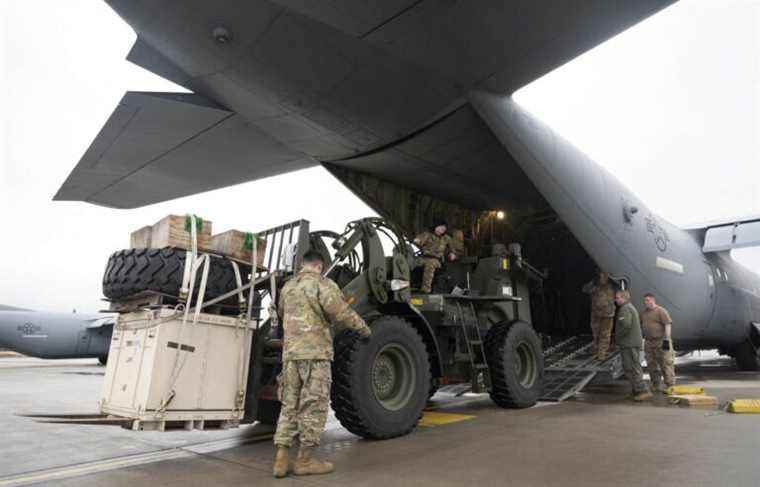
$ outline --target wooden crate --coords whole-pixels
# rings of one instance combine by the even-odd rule
[[[152,226],[145,226],[140,229],[135,231],[131,233],[130,238],[130,248],[151,248]]]
[[[210,250],[229,257],[249,263],[252,261],[252,234],[236,230],[231,230],[211,237],[210,244]],[[257,244],[257,266],[261,267],[263,263],[266,246],[266,241],[259,237]]]
[[[186,216],[169,215],[152,226],[151,239],[151,248],[176,247],[186,249],[191,249],[191,235]],[[201,222],[197,234],[197,238],[198,248],[202,250],[209,250],[212,230],[212,225],[211,221],[199,219]]]

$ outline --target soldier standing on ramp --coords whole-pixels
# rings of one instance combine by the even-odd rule
[[[583,286],[582,291],[591,295],[591,326],[593,337],[593,351],[599,361],[605,360],[609,351],[615,308],[614,304],[615,294],[607,273],[599,269],[598,281],[592,281]]]
[[[441,267],[442,261],[448,249],[448,256],[451,261],[456,260],[456,255],[452,248],[452,240],[450,236],[446,234],[447,226],[445,221],[440,220],[435,223],[432,232],[423,232],[414,239],[414,243],[421,249],[422,255],[419,260],[420,263],[423,267],[423,275],[421,291],[429,294],[432,290],[432,284],[435,271]]]
[[[331,322],[353,329],[366,338],[371,334],[370,329],[359,315],[347,304],[341,291],[333,281],[321,275],[324,264],[320,253],[310,251],[305,254],[301,271],[282,287],[278,309],[284,332],[283,355],[283,368],[279,378],[278,394],[282,405],[274,441],[277,449],[273,471],[274,477],[281,478],[288,473],[289,449],[298,434],[300,441],[300,448],[292,471],[297,475],[327,474],[333,471],[333,465],[329,462],[316,460],[312,456],[313,450],[319,445],[320,435],[324,428],[328,410],[331,381],[331,362],[333,358],[333,340],[330,326]]]
[[[630,302],[630,295],[628,291],[623,290],[615,293],[615,301],[620,307],[617,316],[615,331],[616,341],[621,353],[625,375],[631,385],[634,401],[640,402],[652,397],[643,379],[643,373],[640,360],[640,353],[643,340],[639,322],[639,316],[637,310]]]
[[[649,376],[653,392],[665,392],[667,388],[675,386],[674,354],[671,336],[672,320],[667,310],[657,304],[655,296],[648,292],[644,297],[645,308],[641,315],[641,323],[646,337],[644,348]]]

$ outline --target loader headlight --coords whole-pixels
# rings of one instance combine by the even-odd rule
[[[409,281],[404,280],[400,279],[392,279],[390,282],[390,287],[392,291],[397,291],[408,288],[410,285]]]

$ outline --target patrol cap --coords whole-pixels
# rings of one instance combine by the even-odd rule
[[[303,263],[320,263],[324,266],[324,260],[322,254],[314,250],[309,250],[304,254],[303,259]]]

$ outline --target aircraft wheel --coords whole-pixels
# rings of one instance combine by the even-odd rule
[[[541,342],[535,331],[528,323],[520,321],[498,323],[491,328],[486,336],[485,345],[486,355],[489,365],[492,384],[490,395],[493,401],[499,406],[505,408],[524,408],[532,406],[537,402],[543,389],[544,364]]]
[[[737,368],[742,371],[760,371],[760,356],[758,355],[758,351],[751,342],[747,340],[736,347],[733,355],[737,365]]]
[[[430,366],[427,349],[420,335],[408,321],[394,316],[382,316],[371,323],[372,335],[369,341],[362,340],[355,332],[346,330],[336,336],[331,395],[331,404],[337,418],[346,429],[355,434],[370,439],[386,439],[406,435],[417,425],[427,401],[431,382]]]

